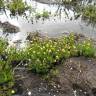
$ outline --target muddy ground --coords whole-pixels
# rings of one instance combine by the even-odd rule
[[[26,69],[18,69],[16,73],[16,76],[21,77],[17,79],[17,84],[16,84],[19,89],[17,92],[18,95],[13,95],[16,96],[29,96],[28,94],[28,92],[31,92],[31,94],[30,96],[96,96],[96,60],[91,58],[79,57],[72,57],[74,58],[67,59],[63,64],[59,65],[56,66],[57,70],[58,68],[59,73],[56,77],[52,78],[50,82],[47,81],[43,79],[39,76],[30,72],[26,71]]]

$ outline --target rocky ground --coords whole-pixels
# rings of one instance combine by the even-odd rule
[[[59,72],[59,73],[56,78],[52,78],[50,82],[46,82],[48,81],[42,79],[37,75],[27,71],[25,69],[19,70],[18,69],[16,75],[20,76],[20,78],[16,81],[18,81],[16,85],[18,85],[19,90],[17,90],[17,93],[20,95],[14,95],[17,96],[29,96],[28,93],[32,92],[30,96],[96,96],[96,60],[91,58],[79,57],[72,57],[74,58],[67,59],[62,65],[58,65],[56,66]]]

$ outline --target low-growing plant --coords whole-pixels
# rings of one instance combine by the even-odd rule
[[[11,96],[12,95],[11,92],[12,86],[14,85],[13,80],[13,74],[12,69],[9,63],[10,62],[4,61],[0,61],[0,95],[2,92],[2,96]]]
[[[17,64],[26,59],[26,56],[24,55],[26,55],[24,51],[22,50],[18,50],[15,48],[9,48],[7,51],[8,59],[11,65],[12,62],[17,63]],[[13,63],[13,65],[14,65],[14,64]]]
[[[7,6],[9,10],[10,10],[12,15],[15,16],[17,14],[21,15],[30,7],[28,5],[23,2],[23,0],[13,0],[10,2],[9,3]]]
[[[87,40],[85,41],[84,41],[80,44],[78,44],[78,49],[79,55],[89,57],[94,57],[95,55],[95,49],[91,41]]]
[[[35,16],[36,19],[40,19],[42,16],[42,14],[38,13],[36,13]]]
[[[49,12],[44,10],[42,14],[42,17],[45,18],[49,18]]]
[[[0,55],[4,53],[7,47],[7,43],[4,39],[0,38]]]
[[[36,39],[31,41],[32,43],[29,47],[28,49],[27,47],[27,52],[25,53],[28,53],[28,59],[32,60],[31,61],[29,65],[29,69],[37,73],[44,74],[48,72],[54,65],[55,67],[55,64],[60,63],[62,59],[67,58],[69,58],[71,56],[77,56],[77,48],[76,48],[74,35],[71,34],[70,36],[55,40],[48,39],[46,40],[41,41],[38,39],[37,41]]]
[[[2,9],[4,8],[4,0],[0,0],[0,12],[1,10]]]

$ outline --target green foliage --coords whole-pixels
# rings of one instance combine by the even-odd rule
[[[13,75],[11,66],[8,60],[7,59],[6,52],[7,46],[7,42],[5,40],[1,39],[0,40],[0,95],[2,91],[3,92],[2,95],[3,96],[10,96],[11,92],[10,93],[10,88],[12,88],[13,84]]]
[[[12,62],[16,62],[14,63],[19,62],[25,60],[26,57],[25,54],[26,56],[25,52],[21,51],[23,50],[18,50],[15,48],[9,48],[7,51],[8,59],[10,63]]]
[[[87,20],[91,23],[96,23],[96,6],[92,5],[90,5],[86,6],[83,10],[82,14],[82,18],[85,20]]]
[[[0,0],[0,9],[4,8],[4,0]]]
[[[16,15],[17,14],[22,15],[28,8],[27,4],[26,4],[21,0],[12,0],[8,5],[8,9],[10,10],[12,15]]]
[[[36,19],[39,19],[43,17],[44,19],[48,19],[49,17],[49,12],[44,10],[43,13],[36,13],[35,16]]]
[[[0,61],[0,84],[11,81],[13,79],[12,72],[11,68],[8,62],[4,61]]]
[[[7,48],[7,42],[4,40],[0,38],[0,55],[4,53],[6,48]]]
[[[59,64],[61,59],[62,61],[62,58],[67,58],[71,56],[77,56],[77,52],[74,38],[74,35],[70,35],[69,37],[65,37],[61,39],[58,39],[54,41],[55,40],[49,40],[51,39],[41,41],[38,39],[39,40],[34,39],[36,40],[33,39],[32,43],[29,48],[28,48],[26,53],[28,53],[28,59],[32,60],[31,61],[29,65],[29,69],[37,73],[44,74],[48,72],[54,65],[55,64],[59,62]]]
[[[45,18],[49,18],[49,12],[44,10],[42,14],[42,17]]]
[[[39,19],[43,16],[39,13],[36,13],[35,16],[36,19]]]
[[[36,73],[43,74],[49,73],[50,69],[55,68],[53,67],[57,64],[60,64],[62,60],[63,60],[70,57],[77,56],[85,56],[90,57],[94,56],[95,52],[95,50],[93,46],[90,41],[79,42],[79,44],[76,42],[74,34],[71,34],[68,36],[56,39],[51,39],[45,38],[47,39],[43,39],[39,37],[38,38],[38,34],[34,34],[36,35],[32,37],[32,40],[29,45],[25,50],[18,50],[14,48],[10,48],[6,50],[7,58],[6,64],[13,64],[14,67],[14,63],[11,62],[15,62],[17,65],[22,61],[24,63],[23,61],[27,61],[28,66],[29,70],[31,70]],[[5,44],[0,43],[2,46]],[[7,48],[4,48],[1,50],[5,49]]]
[[[79,55],[83,56],[81,55],[88,57],[94,57],[95,55],[95,49],[91,42],[89,41],[85,41],[80,44],[78,44],[78,47]]]
[[[32,60],[31,61],[29,65],[29,70],[31,70],[36,73],[43,74],[48,73],[50,70],[51,69],[57,64],[60,64],[62,60],[63,59],[64,59],[75,56],[80,56],[93,57],[95,53],[95,50],[92,44],[90,43],[92,42],[86,41],[82,42],[84,43],[79,42],[79,43],[80,44],[76,43],[75,36],[72,34],[66,37],[55,40],[49,40],[51,39],[40,41],[38,38],[37,40],[35,39],[36,40],[33,39],[32,43],[29,48],[28,48],[26,53],[28,53],[28,59]]]
[[[14,85],[13,74],[12,69],[9,62],[8,61],[4,61],[0,60],[0,93],[2,93],[2,96],[11,96],[12,95],[11,92],[12,86]],[[1,96],[1,95],[0,94],[0,96]]]

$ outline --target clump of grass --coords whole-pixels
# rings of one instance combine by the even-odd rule
[[[44,19],[48,19],[49,17],[49,12],[45,10],[41,13],[38,13],[38,11],[35,15],[35,18],[38,19],[43,18]]]
[[[36,13],[35,16],[36,19],[40,19],[42,16],[42,14],[38,13]]]
[[[44,10],[42,14],[42,17],[46,19],[47,18],[49,18],[49,12]]]
[[[7,40],[5,40],[1,38],[0,39],[0,55],[4,53],[6,48],[7,48],[7,44],[8,45],[6,41]]]
[[[91,41],[90,40],[86,40],[86,41],[81,42],[83,43],[78,44],[78,49],[79,55],[87,57],[94,57],[95,55],[95,49]]]
[[[10,2],[9,3],[7,6],[13,16],[18,15],[16,14],[22,15],[27,9],[28,11],[29,6],[22,1],[24,0],[13,0]]]
[[[7,50],[7,42],[5,40],[1,39],[0,40],[0,93],[2,90],[2,93],[3,91],[2,96],[11,96],[11,89],[13,85],[13,77],[12,68],[9,61],[7,57],[6,48]]]

